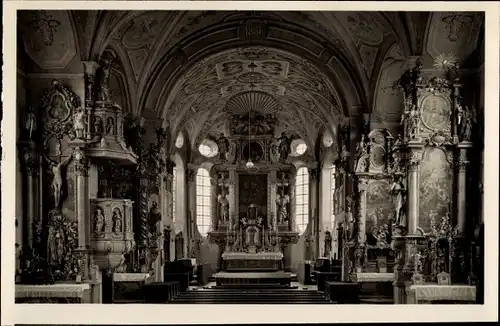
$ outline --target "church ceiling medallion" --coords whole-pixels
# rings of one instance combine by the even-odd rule
[[[20,11],[19,17],[25,27],[22,31],[25,48],[27,53],[34,62],[42,69],[58,69],[65,68],[76,55],[76,44],[70,19],[68,15],[68,11],[60,10],[40,10],[38,11]]]
[[[433,59],[444,53],[454,53],[460,61],[466,59],[474,50],[477,46],[477,44],[483,19],[483,14],[474,12],[437,12],[432,14],[431,20],[427,34],[427,44],[426,42],[427,51]]]

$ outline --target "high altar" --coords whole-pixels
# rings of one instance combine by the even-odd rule
[[[225,164],[215,165],[212,171],[212,184],[216,190],[217,198],[213,197],[217,208],[213,213],[211,230],[208,235],[211,242],[218,244],[220,252],[219,269],[226,271],[273,271],[284,270],[290,257],[287,253],[287,244],[297,242],[298,234],[294,229],[293,209],[294,187],[293,182],[294,166],[288,163],[286,150],[281,153],[274,137],[273,117],[252,116],[251,118],[256,127],[252,130],[252,136],[249,135],[244,123],[235,125],[229,138],[225,138],[218,143],[227,142],[229,149],[224,158]],[[258,123],[259,119],[268,122],[265,129]],[[248,116],[236,116],[238,120],[248,120]],[[250,160],[252,165],[248,166]]]

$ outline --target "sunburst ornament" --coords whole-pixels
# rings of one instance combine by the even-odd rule
[[[456,66],[458,62],[457,57],[452,53],[448,53],[450,54],[441,54],[439,55],[435,58],[433,67],[440,70],[448,71],[452,69]]]

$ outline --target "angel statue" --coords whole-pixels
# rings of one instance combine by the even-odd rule
[[[54,175],[52,183],[52,187],[54,196],[54,203],[56,209],[60,207],[62,191],[63,182],[62,173],[62,169],[72,160],[72,155],[70,155],[62,161],[58,163],[50,159],[43,154],[43,155],[48,162],[50,166],[52,174]]]
[[[391,191],[393,195],[393,201],[395,205],[395,225],[404,225],[403,216],[404,218],[404,208],[405,196],[406,188],[403,180],[403,176],[398,176],[393,183],[391,187]]]
[[[279,194],[278,192],[276,202],[278,207],[279,221],[281,223],[286,222],[288,219],[288,214],[287,205],[290,201],[289,196],[288,194],[283,194],[285,193]]]

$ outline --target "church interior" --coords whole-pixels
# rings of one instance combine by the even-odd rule
[[[483,222],[484,74],[484,12],[257,11],[73,10],[19,10],[17,20],[17,99],[16,252],[15,295],[17,303],[151,303],[426,304],[433,303],[474,304],[483,302],[484,248]]]

